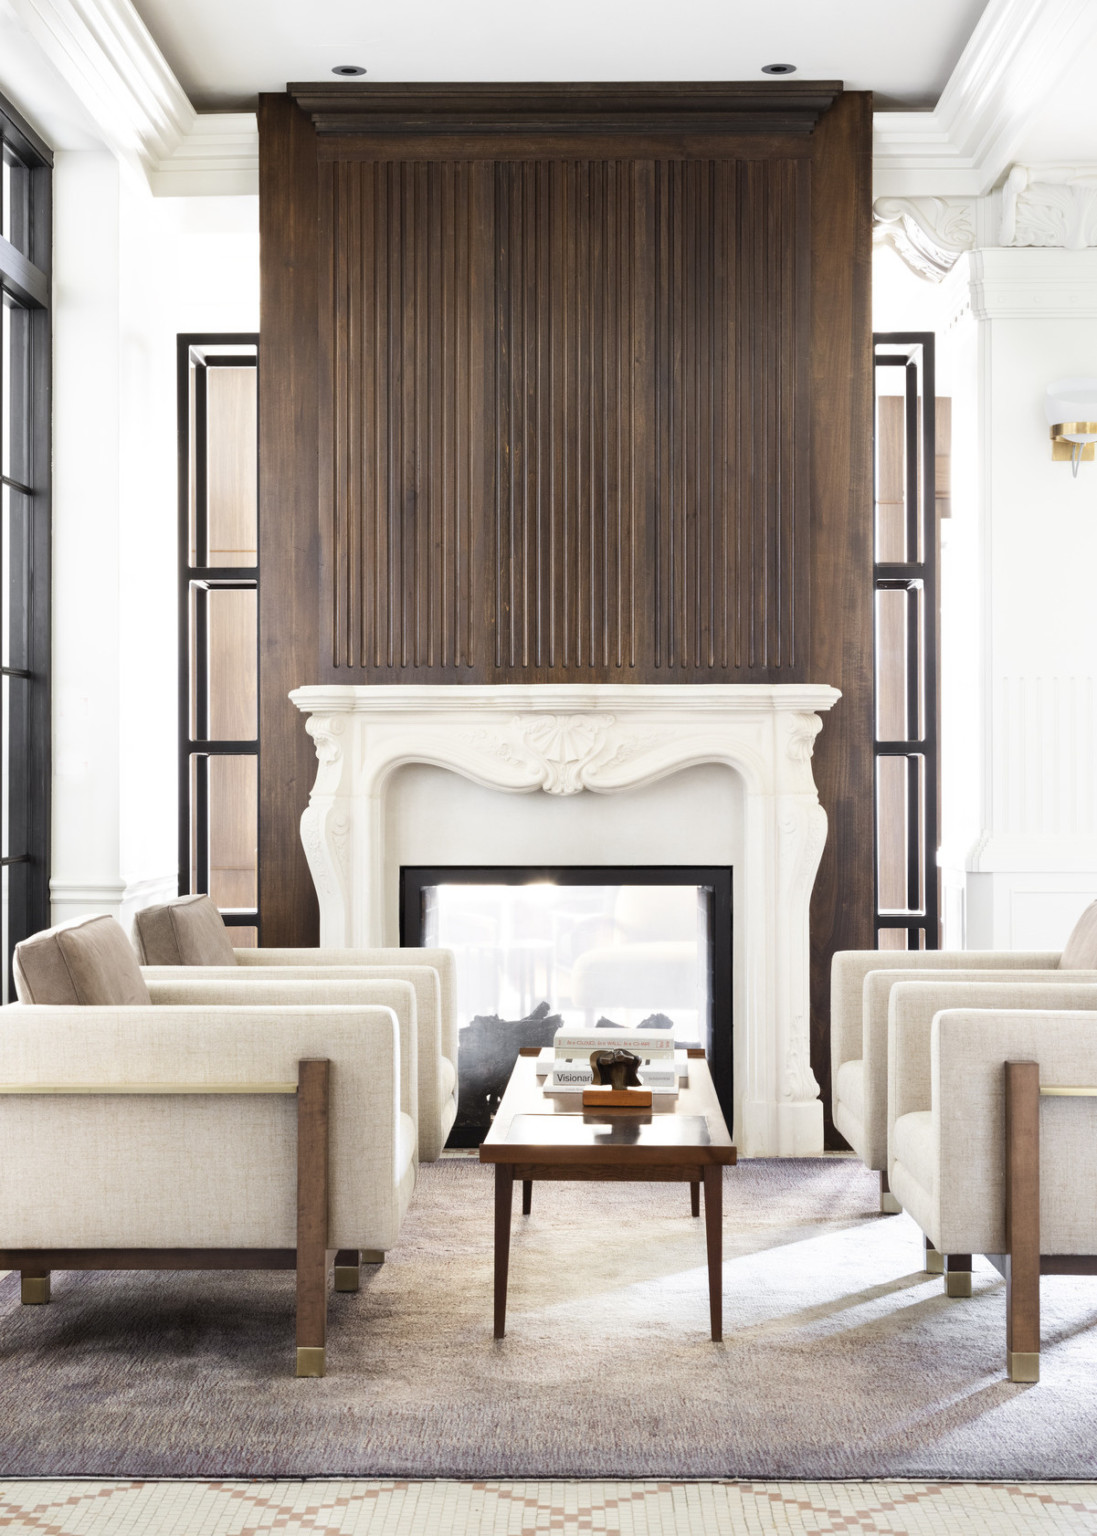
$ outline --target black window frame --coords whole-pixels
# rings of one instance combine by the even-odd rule
[[[258,720],[255,739],[231,740],[209,737],[208,652],[208,593],[219,590],[254,590],[259,600],[259,565],[240,567],[215,566],[200,562],[202,554],[208,555],[205,455],[206,447],[205,372],[208,367],[255,366],[258,386],[259,334],[254,332],[202,333],[177,334],[178,480],[178,624],[179,646],[178,894],[191,894],[192,847],[196,848],[195,893],[209,894],[209,763],[212,756],[259,756]],[[220,909],[226,927],[254,928],[261,943],[261,920],[258,899],[255,907]],[[194,673],[207,683],[196,687],[196,731],[191,735],[191,701],[196,679],[191,672],[191,595],[195,595]],[[192,434],[190,372],[195,365],[201,371],[196,378],[197,405]],[[195,501],[195,563],[191,564],[191,516],[192,458]],[[207,348],[254,347],[254,353],[206,352]],[[256,641],[257,683],[260,663],[257,624]]]
[[[939,950],[941,943],[941,909],[938,855],[940,817],[939,534],[937,518],[935,336],[934,332],[876,332],[873,336],[874,400],[878,395],[876,380],[881,367],[903,371],[905,561],[879,560],[876,497],[874,501],[874,832],[875,936],[878,949],[882,932],[902,932],[908,949]],[[876,698],[881,686],[875,603],[879,592],[906,593],[908,605],[906,668],[907,734],[900,740],[881,739]],[[902,760],[906,768],[906,906],[899,909],[882,907],[880,887],[880,772],[882,759]]]
[[[8,882],[3,906],[6,941],[3,990],[5,1000],[12,995],[11,956],[17,943],[50,923],[51,669],[52,257],[52,151],[8,101],[0,96],[0,144],[19,162],[23,206],[13,242],[0,235],[0,299],[20,321],[12,324],[8,335],[23,354],[9,375],[14,403],[0,398],[0,416],[12,410],[12,442],[18,430],[22,475],[6,474],[0,463],[0,479],[12,505],[21,503],[25,516],[10,521],[7,569],[0,570],[0,624],[10,641],[18,624],[22,648],[21,665],[0,664],[8,699],[7,726],[0,744],[0,791],[7,808],[7,837],[0,854]]]

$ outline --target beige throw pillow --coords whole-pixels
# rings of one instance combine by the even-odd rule
[[[18,998],[23,1003],[46,1005],[151,1005],[150,995],[124,930],[113,916],[92,915],[46,930],[16,945],[12,964]]]
[[[1071,933],[1061,955],[1059,968],[1069,970],[1097,970],[1097,899],[1086,907]]]
[[[171,902],[142,909],[134,918],[134,941],[141,964],[149,965],[223,966],[237,964],[229,933],[216,906],[207,894],[182,897]]]

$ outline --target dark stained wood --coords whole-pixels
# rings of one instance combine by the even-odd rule
[[[697,1219],[700,1215],[700,1191],[701,1187],[699,1182],[691,1181],[690,1186],[691,1208],[691,1216]]]
[[[723,1227],[722,1208],[723,1168],[716,1166],[707,1166],[703,1171],[705,1203],[706,1244],[709,1287],[711,1337],[714,1342],[722,1341],[722,1247]]]
[[[526,1179],[522,1181],[522,1214],[527,1216],[531,1214],[532,1206],[532,1180]]]
[[[44,1273],[50,1270],[179,1269],[212,1270],[259,1269],[292,1269],[296,1267],[296,1249],[286,1249],[78,1248],[22,1249],[0,1248],[0,1268],[21,1270],[28,1273]],[[45,1266],[36,1271],[34,1265]]]
[[[829,967],[834,950],[872,945],[871,404],[870,327],[871,97],[822,87],[810,134],[774,116],[755,134],[725,113],[804,101],[779,86],[480,87],[302,87],[303,110],[289,97],[263,97],[260,108],[263,347],[260,412],[262,565],[260,871],[265,944],[314,944],[317,911],[297,828],[316,769],[310,741],[286,693],[305,682],[813,681],[844,690],[819,737],[814,768],[831,829],[812,903],[812,1063],[829,1107]]]
[[[828,821],[828,836],[811,901],[812,1068],[821,1086],[828,1145],[844,1145],[830,1121],[830,962],[836,950],[873,948],[873,851],[872,502],[871,229],[871,94],[846,92],[820,122],[813,136],[810,383],[811,450],[810,597],[807,681],[833,684],[844,696],[827,716],[815,747],[813,771]]]
[[[495,1170],[494,1292],[494,1337],[499,1340],[505,1336],[505,1329],[514,1170],[510,1164],[498,1163]]]
[[[737,1155],[725,1125],[706,1062],[694,1060],[688,1086],[650,1111],[613,1111],[622,1121],[663,1119],[670,1129],[679,1116],[706,1116],[710,1146],[691,1144],[685,1139],[664,1146],[605,1144],[583,1137],[582,1121],[601,1125],[610,1112],[584,1117],[572,1095],[546,1092],[536,1073],[535,1051],[520,1053],[488,1134],[480,1148],[480,1161],[495,1164],[495,1235],[494,1338],[504,1337],[513,1186],[515,1179],[523,1180],[523,1212],[529,1214],[525,1196],[534,1179],[634,1182],[689,1181],[694,1216],[697,1212],[698,1181],[704,1183],[707,1256],[712,1340],[722,1339],[722,1168],[736,1164]],[[512,1122],[517,1115],[535,1117],[566,1116],[569,1127],[575,1122],[582,1144],[572,1145],[555,1143],[521,1144],[510,1141]]]
[[[329,1219],[329,1093],[330,1063],[323,1059],[302,1059],[298,1068],[297,1125],[296,1341],[298,1347],[323,1348],[326,1342],[328,1231]]]
[[[539,134],[641,134],[808,134],[842,90],[840,81],[784,81],[776,82],[449,83],[445,84],[348,83],[291,84],[287,89],[321,134],[495,136],[515,133],[536,139]]]
[[[319,327],[317,305],[317,205],[315,136],[310,123],[286,95],[260,97],[261,356],[259,366],[259,560],[264,592],[259,608],[260,738],[262,742],[259,805],[259,906],[262,913],[261,943],[269,947],[317,944],[319,935],[318,905],[297,827],[315,776],[316,758],[301,717],[287,697],[292,688],[319,679],[318,613],[319,609],[318,462],[320,443],[317,397]]]
[[[806,629],[809,436],[810,160],[787,151],[771,159],[578,159],[514,163],[336,161],[320,169],[320,224],[331,259],[321,264],[321,420],[325,424],[320,490],[322,642],[333,680],[487,681],[631,677],[636,680],[795,680],[804,666],[798,631]]]
[[[1036,1355],[1040,1350],[1040,1216],[1039,1065],[1035,1062],[1006,1062],[1005,1067],[1006,1162],[1006,1306],[1007,1310],[1006,1367],[1010,1375],[1013,1353]]]

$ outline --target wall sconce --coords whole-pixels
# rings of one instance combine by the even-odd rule
[[[1080,461],[1092,462],[1095,456],[1094,445],[1097,441],[1097,377],[1069,377],[1052,382],[1046,389],[1045,408],[1053,446],[1053,461],[1071,461],[1073,473],[1076,477]]]

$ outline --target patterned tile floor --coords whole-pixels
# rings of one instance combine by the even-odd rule
[[[888,1536],[999,1536],[1097,1532],[1097,1484],[759,1483],[485,1483],[380,1481],[234,1482],[185,1482],[6,1481],[0,1478],[0,1529],[35,1536],[258,1536],[262,1532],[338,1536],[524,1536],[528,1533],[604,1533],[609,1536],[822,1536],[832,1533],[884,1533]]]

